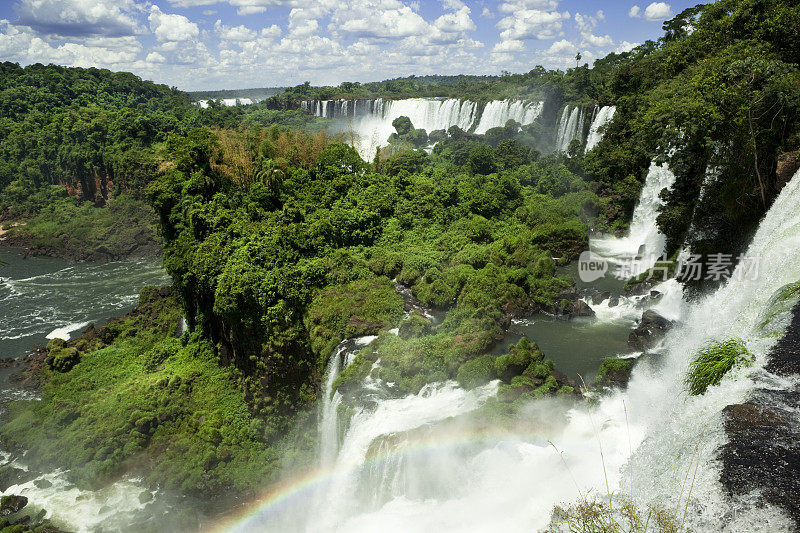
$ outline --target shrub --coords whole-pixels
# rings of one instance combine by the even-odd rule
[[[747,348],[745,342],[739,339],[730,339],[710,344],[700,349],[694,361],[691,365],[685,382],[691,395],[703,395],[709,387],[719,384],[722,379],[732,368],[752,366],[754,358]]]
[[[49,364],[52,369],[61,372],[67,372],[72,369],[72,367],[80,361],[79,351],[74,347],[63,347],[50,351],[49,358]]]
[[[487,354],[468,361],[459,368],[456,376],[456,380],[463,389],[471,389],[483,385],[496,378],[495,365],[494,367],[495,357]]]

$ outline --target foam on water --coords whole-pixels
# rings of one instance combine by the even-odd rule
[[[58,338],[66,341],[70,339],[71,333],[86,327],[91,323],[89,322],[83,322],[79,323],[75,323],[71,324],[55,329],[46,335],[46,339],[53,339]]]

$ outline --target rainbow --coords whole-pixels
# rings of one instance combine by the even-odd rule
[[[348,472],[348,470],[334,465],[307,471],[300,475],[286,479],[270,487],[255,501],[234,515],[225,518],[215,524],[210,530],[218,532],[237,532],[264,531],[269,520],[277,517],[281,511],[301,502],[332,482],[335,478]],[[385,451],[369,455],[365,461],[349,471],[354,471],[371,466],[379,466],[401,456],[417,456],[451,450],[466,446],[494,446],[503,442],[530,442],[552,449],[553,456],[557,456],[559,452],[541,433],[533,432],[522,434],[494,427],[478,429],[474,428],[443,432],[407,440],[400,446],[394,446]]]

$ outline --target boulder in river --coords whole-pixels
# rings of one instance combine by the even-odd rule
[[[650,310],[646,310],[643,314],[640,323],[629,335],[628,344],[633,350],[644,351],[663,337],[668,330],[672,327],[673,323],[654,311]]]
[[[636,359],[629,358],[625,359],[621,358],[608,358],[604,359],[597,374],[596,385],[603,387],[616,388],[614,387],[622,388],[626,387],[632,373],[634,365],[636,364]]]
[[[595,313],[589,305],[585,301],[581,300],[577,300],[572,306],[572,309],[570,315],[571,318],[580,317],[591,317],[595,316]]]
[[[25,496],[11,495],[1,497],[0,502],[0,516],[8,516],[16,513],[23,509],[28,504],[28,500]]]
[[[0,468],[0,492],[5,492],[9,487],[27,482],[36,477],[36,475],[22,469],[8,465]]]

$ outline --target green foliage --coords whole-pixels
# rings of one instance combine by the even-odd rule
[[[578,502],[567,507],[557,506],[553,511],[551,519],[551,525],[547,532],[554,532],[567,531],[577,533],[613,533],[625,531],[631,533],[675,533],[681,530],[675,512],[658,505],[651,505],[644,507],[637,506],[634,502],[626,498],[614,498],[613,505],[597,498],[584,497]]]
[[[413,311],[406,319],[401,322],[398,330],[398,334],[401,338],[406,339],[427,334],[432,330],[432,325],[431,320],[422,316],[418,311]]]
[[[309,332],[312,348],[322,361],[326,361],[333,349],[343,339],[376,334],[396,321],[402,313],[402,300],[396,292],[393,284],[387,278],[368,278],[342,285],[328,286],[320,291],[308,307],[306,326]]]
[[[12,230],[12,237],[21,238],[29,246],[50,250],[59,255],[81,259],[102,260],[127,257],[133,254],[145,255],[158,253],[160,242],[157,225],[157,218],[152,208],[144,201],[124,193],[109,200],[107,207],[98,207],[89,202],[79,203],[70,197],[59,196],[43,204],[34,199],[33,203],[40,206],[37,214]]]
[[[629,375],[635,363],[635,360],[612,357],[603,360],[597,373],[597,382],[601,383],[605,383],[616,377]]]
[[[701,348],[691,365],[685,381],[691,395],[703,395],[710,386],[717,385],[728,372],[734,368],[747,367],[753,364],[754,358],[747,348],[745,342],[739,339],[731,339],[714,343]]]
[[[771,297],[760,317],[759,324],[759,329],[777,334],[781,334],[786,326],[780,323],[780,319],[787,316],[800,298],[800,282],[794,282],[786,285],[780,288]]]
[[[487,354],[475,358],[468,361],[459,367],[456,377],[457,381],[462,388],[471,389],[487,383],[496,378],[495,361],[495,357],[491,355]]]

